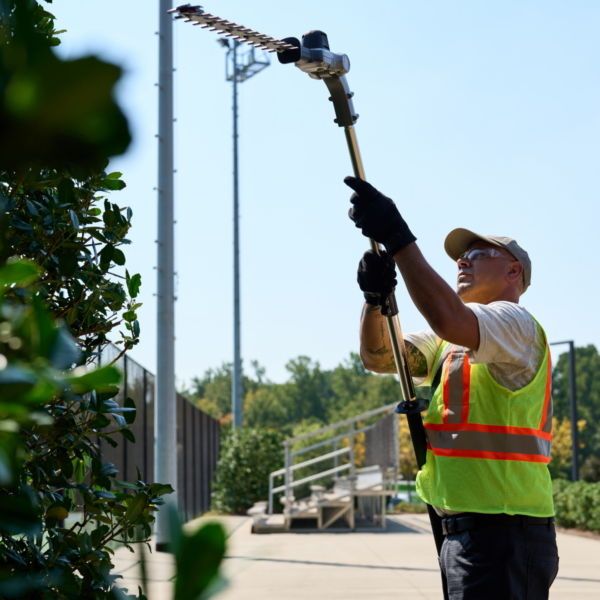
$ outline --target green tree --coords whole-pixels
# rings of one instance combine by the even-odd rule
[[[586,426],[580,434],[580,440],[583,446],[580,450],[579,458],[581,465],[591,456],[600,457],[600,356],[594,344],[575,349],[576,365],[576,381],[578,420],[585,420]],[[554,414],[560,423],[565,419],[570,420],[569,367],[569,353],[563,353],[559,357],[552,375]]]

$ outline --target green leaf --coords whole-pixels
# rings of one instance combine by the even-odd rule
[[[58,184],[57,188],[57,192],[59,200],[61,204],[72,204],[75,199],[74,191],[75,187],[74,183],[71,179],[65,178]]]
[[[26,203],[28,210],[29,213],[33,216],[38,216],[38,211],[34,204],[30,201],[31,200],[26,199]]]
[[[78,264],[77,257],[76,253],[72,252],[63,252],[58,256],[59,262],[59,270],[62,275],[69,278],[75,274]]]
[[[38,276],[38,268],[36,264],[30,261],[24,260],[20,260],[10,263],[8,263],[0,269],[0,285],[5,286],[13,284],[24,285],[29,283]]]
[[[150,493],[154,496],[162,496],[168,494],[174,493],[174,490],[172,486],[168,484],[155,483],[150,486]]]
[[[101,263],[110,264],[113,258],[115,251],[115,246],[109,243],[101,250],[100,255],[100,259]]]
[[[124,417],[128,425],[132,425],[135,421],[136,417],[136,406],[134,400],[129,397],[124,401],[124,407],[131,409],[135,409],[133,411],[125,412]]]
[[[9,364],[7,367],[0,371],[0,397],[5,401],[13,398],[22,396],[36,385],[38,378],[36,374],[29,369],[25,369],[20,367]]]
[[[94,494],[99,498],[101,498],[107,500],[116,500],[116,496],[113,494],[107,491],[103,490],[94,490]]]
[[[126,519],[132,522],[138,519],[142,514],[147,507],[149,502],[148,496],[143,492],[139,492],[129,503],[127,509],[126,516],[125,514]]]
[[[114,366],[107,366],[87,373],[79,377],[73,377],[68,379],[71,385],[73,392],[77,394],[82,394],[87,393],[93,390],[107,390],[114,384],[118,384],[121,380],[121,374]]]
[[[106,178],[101,183],[102,187],[109,190],[116,191],[124,189],[126,185],[124,181],[114,179],[110,179]]]
[[[3,134],[0,140],[0,163],[6,169],[21,169],[35,163],[58,167],[70,162],[80,168],[98,167],[105,163],[106,157],[123,153],[131,141],[127,121],[114,99],[114,86],[121,76],[121,69],[94,57],[63,61],[53,53],[50,46],[61,42],[58,37],[49,42],[36,32],[26,4],[18,2],[15,16],[19,24],[10,40],[12,54],[21,58],[5,59],[5,79],[4,100],[0,112],[0,129]]]
[[[129,482],[119,480],[115,480],[114,484],[118,487],[120,487],[128,489],[133,489],[137,491],[141,491],[142,487],[140,485],[131,483]]]
[[[124,253],[119,249],[115,247],[112,259],[117,265],[122,266],[124,265],[126,261]]]
[[[140,333],[140,327],[139,322],[137,319],[134,321],[133,328],[133,333],[135,337],[139,337]]]
[[[12,534],[20,534],[37,535],[41,529],[41,522],[39,518],[39,509],[34,499],[30,496],[26,494],[13,494],[15,495],[0,496],[0,531]]]
[[[62,520],[67,518],[69,513],[63,506],[54,506],[49,508],[46,512],[46,518],[52,518],[58,520]]]
[[[70,211],[70,215],[73,226],[75,230],[78,230],[79,228],[79,220],[75,212],[71,209]]]
[[[141,274],[134,274],[130,279],[128,283],[127,282],[128,287],[129,295],[133,298],[137,297],[139,290],[141,286]]]
[[[85,555],[89,554],[92,550],[92,544],[90,535],[86,531],[79,537],[79,548],[81,555]]]
[[[106,179],[111,180],[117,180],[121,178],[123,174],[119,172],[112,172],[105,177],[105,181]]]
[[[77,363],[81,354],[79,348],[71,336],[64,327],[61,327],[54,338],[48,356],[49,361],[59,370],[69,369],[75,363]]]
[[[127,425],[125,420],[121,415],[117,414],[112,414],[113,417],[121,429],[126,428],[126,424]],[[113,412],[111,411],[105,411],[108,412]]]
[[[196,599],[208,588],[218,575],[219,567],[224,556],[226,547],[225,540],[225,533],[221,525],[214,523],[208,523],[189,536],[183,531],[180,548],[176,555],[177,572],[175,582],[175,589],[174,600],[187,600],[192,598]]]

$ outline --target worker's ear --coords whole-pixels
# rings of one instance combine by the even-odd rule
[[[521,279],[523,275],[523,271],[524,271],[522,263],[518,261],[510,263],[509,270],[507,274],[507,281],[512,283],[517,281]]]

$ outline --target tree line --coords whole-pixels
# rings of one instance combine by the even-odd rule
[[[289,361],[286,366],[289,378],[283,383],[275,383],[266,378],[266,370],[256,361],[251,362],[251,369],[243,375],[243,415],[245,427],[273,430],[291,437],[399,400],[399,387],[395,376],[374,374],[365,370],[357,353],[353,353],[331,370],[323,369],[318,362],[306,356],[300,356]],[[600,356],[595,345],[576,348],[576,389],[577,387],[581,477],[591,481],[600,481]],[[550,466],[553,477],[569,478],[572,464],[569,389],[569,354],[563,352],[554,363],[552,378],[554,410],[554,439],[552,460]],[[219,419],[224,426],[231,427],[232,364],[226,362],[215,368],[209,369],[200,377],[194,378],[185,393],[199,408]],[[404,460],[410,460],[407,443],[404,447]],[[421,394],[428,394],[428,388],[421,388]]]

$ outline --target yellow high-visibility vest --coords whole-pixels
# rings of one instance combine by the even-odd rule
[[[543,360],[532,382],[517,391],[508,390],[493,379],[486,365],[480,364],[471,365],[462,347],[454,346],[444,362],[441,380],[434,392],[424,421],[428,442],[427,461],[417,476],[417,492],[425,502],[443,509],[493,514],[497,513],[518,514],[540,517],[554,516],[551,477],[547,466],[550,460],[552,432],[551,363],[549,349],[543,329],[537,324],[546,347]],[[444,342],[437,353],[434,368],[438,363],[448,343]]]

